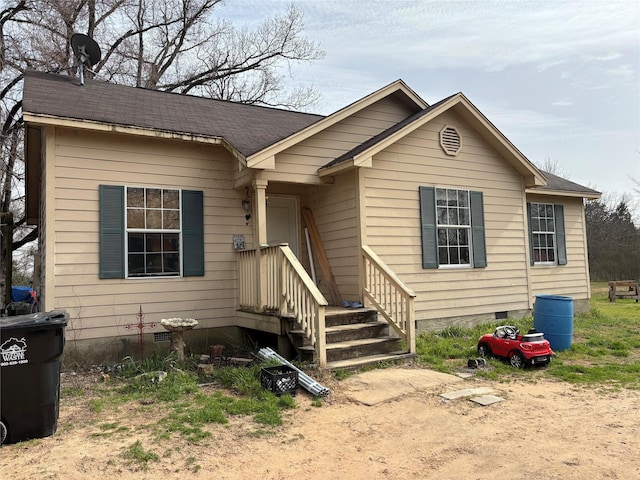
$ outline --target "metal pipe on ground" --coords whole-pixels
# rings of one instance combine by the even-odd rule
[[[329,394],[330,390],[320,384],[311,377],[296,367],[269,347],[265,347],[258,351],[258,356],[264,360],[277,360],[295,370],[298,372],[298,380],[300,385],[313,395],[317,397],[325,396]]]

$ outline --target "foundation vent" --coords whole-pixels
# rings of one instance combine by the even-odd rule
[[[154,332],[154,341],[157,342],[167,342],[171,340],[171,332],[167,331],[165,332]]]

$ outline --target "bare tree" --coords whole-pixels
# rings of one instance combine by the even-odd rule
[[[102,59],[87,75],[116,83],[235,101],[300,109],[310,105],[318,99],[313,88],[297,87],[289,88],[285,74],[294,63],[311,61],[322,58],[324,54],[316,43],[303,36],[303,16],[299,9],[291,5],[281,14],[266,19],[254,29],[238,28],[228,21],[214,18],[215,8],[222,0],[0,0],[0,152],[3,168],[0,180],[0,212],[2,224],[12,224],[18,228],[15,242],[7,242],[13,235],[4,234],[2,239],[1,270],[10,280],[11,251],[38,237],[36,229],[20,230],[24,225],[24,198],[23,127],[21,115],[21,86],[23,73],[26,69],[73,74],[77,63],[70,46],[70,38],[75,32],[84,33],[94,38],[102,48]]]
[[[550,157],[546,157],[542,163],[536,163],[536,166],[542,170],[542,171],[550,173],[557,176],[565,177],[566,175],[562,167],[559,163],[557,159],[553,159]]]

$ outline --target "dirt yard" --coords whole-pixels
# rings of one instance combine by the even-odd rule
[[[285,413],[285,425],[268,434],[257,434],[257,428],[250,418],[233,418],[228,425],[210,425],[212,436],[197,444],[189,444],[178,436],[156,443],[148,426],[164,415],[162,411],[141,414],[136,405],[114,411],[106,408],[100,413],[92,413],[85,399],[76,397],[62,400],[57,433],[52,437],[1,447],[0,452],[0,479],[92,479],[97,478],[130,479],[321,479],[493,479],[497,478],[594,479],[640,479],[640,393],[631,390],[613,391],[578,388],[542,379],[504,383],[470,379],[453,384],[415,390],[369,407],[353,400],[348,394],[358,384],[356,380],[326,383],[333,393],[319,408],[303,390],[296,398],[297,408]],[[481,386],[490,388],[505,401],[484,407],[463,398],[449,401],[439,396],[441,392]],[[159,459],[149,462],[146,471],[127,463],[120,453],[138,439],[144,449],[158,454]],[[131,426],[130,430],[105,436],[100,427],[109,421]],[[64,375],[62,386],[99,380],[97,376],[88,378]]]

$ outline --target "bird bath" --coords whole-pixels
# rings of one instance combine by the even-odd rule
[[[175,352],[179,361],[184,361],[184,351],[185,343],[183,337],[184,332],[192,329],[199,324],[197,320],[189,318],[185,319],[179,318],[171,318],[169,319],[162,319],[161,322],[162,326],[167,330],[171,332],[171,343],[170,348],[172,352]]]

